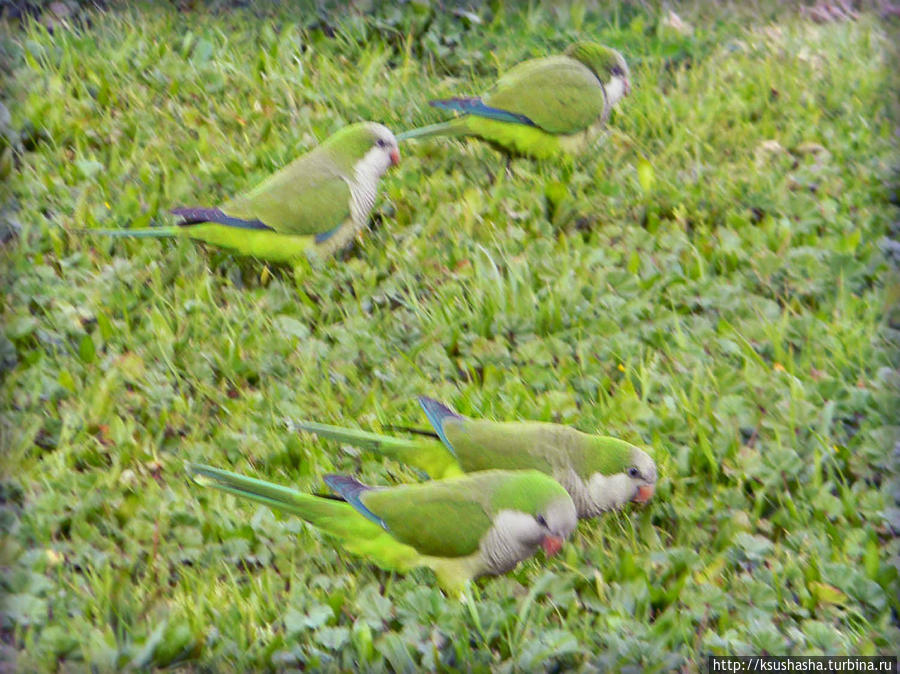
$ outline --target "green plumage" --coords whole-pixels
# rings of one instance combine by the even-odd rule
[[[446,420],[443,430],[464,472],[470,472],[492,468],[509,469],[532,468],[552,475],[558,469],[570,468],[583,477],[597,471],[607,474],[622,472],[627,467],[633,445],[614,438],[598,438],[563,425],[535,422],[503,422],[461,418]]]
[[[463,417],[435,401],[422,397],[422,403],[435,429],[437,437],[422,436],[403,438],[308,422],[298,423],[300,428],[337,441],[359,446],[415,467],[435,479],[488,470],[535,470],[554,477],[570,490],[581,516],[588,517],[621,505],[638,495],[637,488],[646,484],[651,495],[657,478],[655,462],[642,450],[629,442],[612,437],[588,434],[564,425],[539,422],[501,422]],[[605,487],[603,480],[611,481]]]
[[[419,566],[431,567],[446,590],[458,593],[470,578],[490,572],[490,566],[479,549],[499,512],[512,508],[534,515],[569,497],[559,484],[542,474],[530,471],[490,471],[453,479],[386,488],[362,488],[357,498],[364,509],[384,523],[382,527],[349,502],[306,494],[279,485],[199,464],[188,464],[188,471],[196,483],[249,499],[300,517],[340,542],[347,550],[364,557],[385,569],[403,572]]]
[[[398,135],[399,140],[437,136],[469,136],[478,137],[504,152],[538,158],[550,158],[562,153],[576,154],[585,150],[599,133],[611,109],[622,93],[611,96],[613,81],[620,80],[624,94],[628,91],[627,66],[619,53],[600,44],[583,42],[571,45],[565,55],[534,59],[519,64],[500,77],[494,85],[480,98],[449,99],[431,102],[435,106],[460,112],[463,116],[451,121],[411,130]]]
[[[551,134],[569,135],[582,131],[595,122],[605,110],[605,99],[603,90],[597,77],[590,68],[576,59],[566,56],[556,56],[526,61],[518,65],[499,78],[495,86],[482,97],[486,105],[526,116],[540,129]]]
[[[296,235],[313,235],[325,233],[350,218],[350,189],[348,181],[353,166],[345,166],[344,154],[359,160],[366,152],[355,143],[345,148],[340,141],[348,136],[345,128],[307,154],[300,157],[247,192],[225,203],[221,208],[226,215],[249,220],[259,220],[281,234]]]
[[[180,226],[127,230],[99,230],[94,233],[119,237],[162,238],[181,236],[272,262],[296,263],[310,256],[326,256],[347,245],[366,224],[375,199],[378,177],[397,159],[396,140],[388,129],[379,124],[361,123],[346,127],[329,138],[316,148],[295,160],[253,188],[214,209],[176,209],[187,218]]]
[[[495,469],[515,470],[531,468],[551,475],[557,467],[570,467],[583,477],[598,472],[610,475],[627,469],[633,450],[642,451],[630,443],[613,437],[591,435],[563,425],[537,422],[504,422],[462,418],[445,421],[444,430],[450,444],[450,448],[436,438],[428,437],[403,438],[311,422],[298,422],[296,426],[317,435],[375,452],[422,470],[434,480],[477,471]]]

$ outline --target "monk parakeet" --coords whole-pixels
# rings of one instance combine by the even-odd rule
[[[417,468],[433,478],[443,478],[490,469],[535,469],[552,476],[567,489],[575,504],[580,518],[588,518],[619,507],[630,501],[645,502],[653,495],[657,479],[657,465],[646,452],[627,442],[611,437],[587,434],[565,425],[536,422],[500,422],[467,418],[458,414],[436,400],[420,396],[419,401],[435,431],[433,437],[423,436],[421,430],[416,438],[402,438],[309,422],[299,422],[295,426],[319,435],[375,451]]]
[[[184,236],[269,261],[294,264],[308,256],[327,256],[348,244],[366,224],[376,197],[378,181],[388,168],[399,161],[397,142],[391,131],[381,124],[366,122],[348,126],[334,134],[313,150],[298,158],[247,192],[215,208],[176,208],[170,212],[183,218],[176,226],[139,229],[101,230],[97,233],[121,237],[160,238]]]
[[[461,113],[460,117],[450,121],[407,131],[398,135],[398,140],[436,136],[475,136],[488,142],[509,154],[520,154],[540,158],[552,157],[562,153],[577,154],[585,150],[600,132],[613,106],[630,91],[628,67],[622,55],[610,48],[591,42],[578,42],[569,46],[564,55],[528,60],[516,66],[500,78],[483,97],[467,97],[430,101],[432,106]]]
[[[542,547],[549,556],[556,553],[575,528],[577,520],[574,504],[562,485],[538,471],[490,471],[444,480],[385,488],[366,486],[350,476],[328,475],[323,479],[341,499],[302,493],[286,487],[199,464],[188,464],[188,471],[196,482],[256,501],[298,516],[337,539],[347,550],[367,558],[384,569],[405,572],[418,566],[431,568],[447,593],[460,594],[469,580],[479,576],[505,573]]]

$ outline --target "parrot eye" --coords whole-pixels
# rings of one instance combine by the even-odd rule
[[[545,528],[547,528],[547,524],[545,519],[542,515],[538,514],[535,518],[538,524]]]
[[[640,474],[639,470],[635,467],[630,467],[627,472],[627,475],[631,478],[638,478]]]
[[[613,76],[620,77],[624,76],[624,72],[620,66],[617,65],[612,68],[611,72]]]
[[[382,147],[380,148],[386,147],[387,143],[384,139],[379,138],[376,143],[378,147]]]

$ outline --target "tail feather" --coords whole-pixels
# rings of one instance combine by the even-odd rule
[[[179,235],[179,231],[177,227],[165,226],[167,227],[156,227],[129,229],[125,228],[121,229],[86,229],[81,231],[91,234],[119,238],[171,238]]]
[[[247,229],[275,231],[270,227],[258,220],[248,220],[229,216],[217,208],[175,208],[169,212],[183,219],[174,226],[152,227],[130,229],[126,228],[118,229],[90,229],[82,230],[87,233],[118,238],[172,238],[185,232],[182,228],[205,223],[212,223]]]
[[[376,523],[360,517],[360,511],[345,500],[339,500],[302,493],[287,487],[201,464],[188,463],[187,469],[193,480],[198,484],[252,500],[267,506],[299,517],[325,532],[343,541],[359,538],[379,538],[384,532]]]
[[[338,539],[347,550],[366,558],[388,570],[404,571],[423,564],[423,558],[415,549],[396,540],[380,525],[366,517],[351,504],[345,501],[305,494],[286,487],[200,464],[188,463],[187,470],[196,483],[249,499],[276,509],[296,515],[330,535]]]
[[[439,136],[446,136],[450,137],[467,135],[468,132],[465,126],[463,119],[457,119],[425,126],[399,133],[396,137],[398,141]]]
[[[356,429],[352,429],[306,421],[300,421],[293,424],[298,428],[335,441],[349,444],[369,451],[373,451],[391,456],[399,451],[413,449],[416,443],[412,439],[398,438]]]
[[[191,477],[197,484],[218,489],[239,496],[245,497],[268,506],[299,516],[304,519],[318,525],[320,516],[338,511],[351,512],[353,508],[344,502],[338,502],[302,493],[290,488],[202,464],[188,463],[187,469]]]
[[[418,432],[426,437],[412,438],[403,438],[374,433],[357,429],[351,429],[320,423],[302,421],[294,424],[299,428],[325,438],[359,447],[382,455],[413,467],[424,473],[426,477],[438,479],[461,475],[462,471],[455,458],[437,438],[428,432]]]
[[[385,430],[405,432],[415,435],[419,435],[436,439],[440,439],[436,432],[424,429],[414,428],[406,426],[394,425],[389,424],[384,426]]]

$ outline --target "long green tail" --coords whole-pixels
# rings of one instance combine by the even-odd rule
[[[413,548],[398,541],[380,526],[367,518],[345,501],[305,494],[283,486],[200,464],[188,463],[187,470],[194,482],[235,495],[245,497],[268,506],[300,517],[330,535],[338,539],[347,550],[369,559],[383,568],[390,570],[404,571],[424,563],[420,554]]]
[[[444,122],[425,126],[399,133],[396,137],[398,141],[436,136],[455,136],[466,135],[468,131],[465,124],[465,117]]]
[[[174,226],[167,226],[163,227],[158,227],[127,229],[89,229],[81,230],[86,233],[121,238],[171,238],[177,236],[182,232],[181,228]]]
[[[386,456],[424,471],[431,478],[440,479],[464,474],[456,459],[439,440],[430,438],[420,438],[412,439],[395,437],[359,430],[312,422],[301,421],[294,423],[297,427],[322,437],[356,446]]]
[[[336,516],[352,516],[355,512],[351,506],[345,502],[302,493],[290,488],[201,464],[187,463],[187,469],[194,482],[203,486],[212,487],[234,495],[245,497],[268,506],[300,517],[317,526],[323,526],[323,518],[332,518]]]

